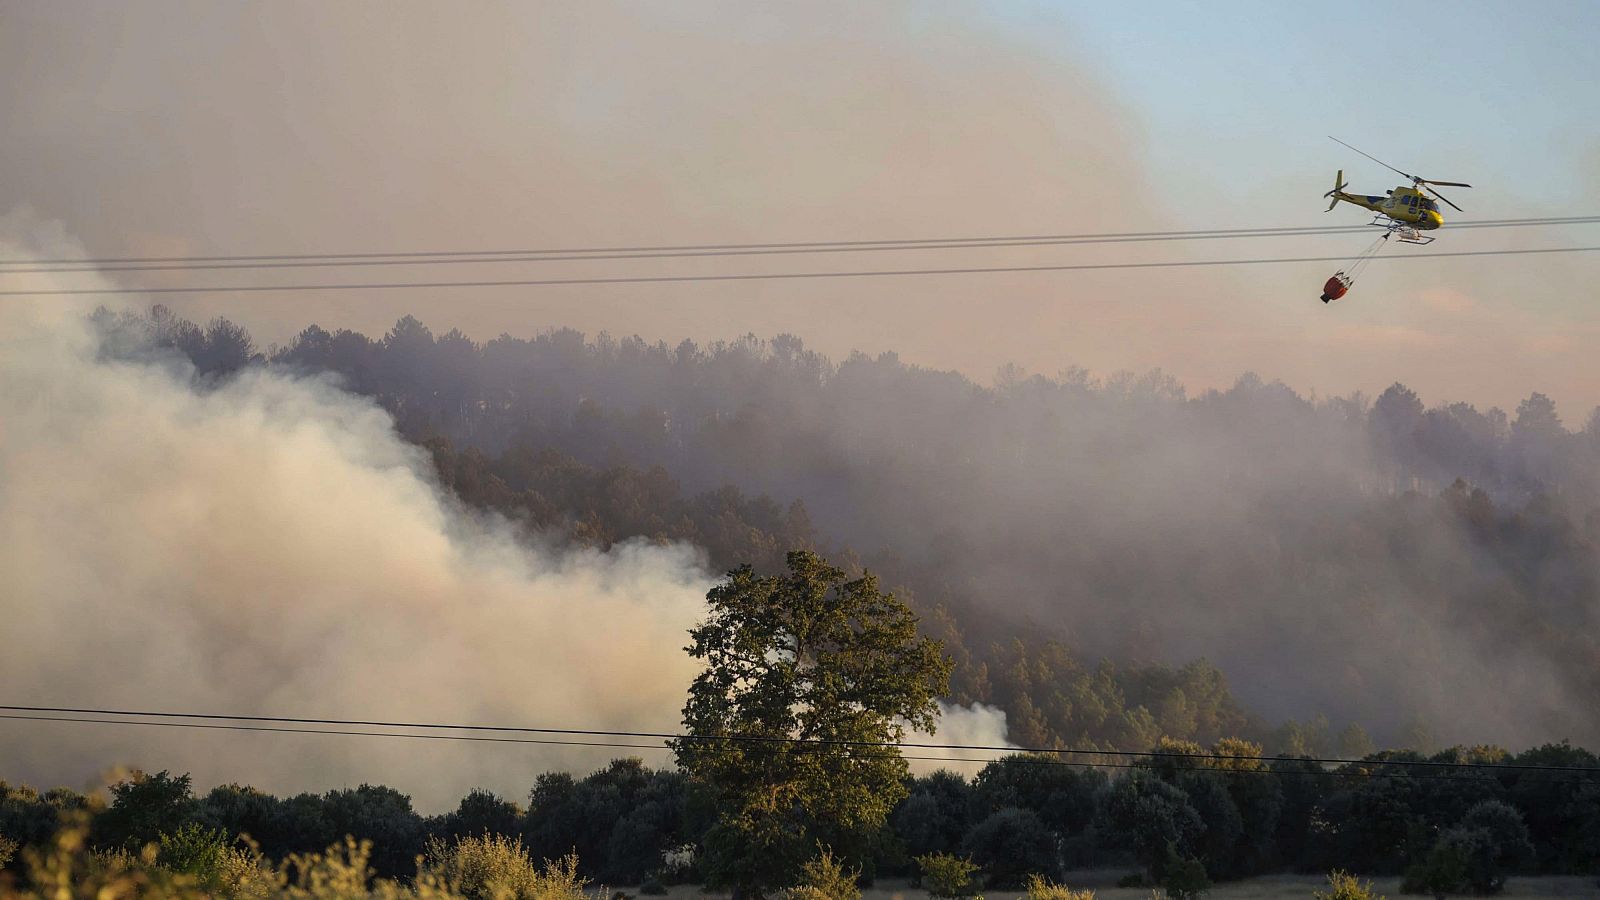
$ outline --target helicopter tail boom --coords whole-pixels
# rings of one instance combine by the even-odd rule
[[[1341,196],[1343,189],[1347,185],[1343,180],[1343,169],[1337,171],[1334,189],[1326,194],[1325,197],[1332,197],[1333,199],[1329,206],[1327,211],[1331,211],[1341,199],[1345,199]]]

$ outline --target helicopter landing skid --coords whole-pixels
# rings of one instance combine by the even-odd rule
[[[1432,243],[1436,238],[1430,235],[1424,235],[1417,229],[1411,226],[1381,216],[1376,218],[1369,225],[1385,228],[1391,236],[1402,242],[1420,245],[1426,245]]]

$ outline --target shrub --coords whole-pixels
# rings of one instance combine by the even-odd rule
[[[410,874],[414,869],[416,857],[425,851],[424,826],[421,817],[413,810],[408,796],[392,788],[363,784],[356,788],[331,791],[323,796],[322,809],[335,837],[344,836],[370,841],[373,847],[369,861],[380,877],[395,878]]]
[[[175,833],[191,818],[196,804],[190,793],[190,775],[171,776],[167,770],[151,775],[136,770],[125,780],[110,787],[113,804],[93,821],[96,843],[105,846],[136,848],[158,841],[163,833]]]
[[[21,881],[32,886],[32,893],[8,894],[4,896],[40,900],[47,897],[166,898],[173,900],[196,900],[218,896],[245,898],[278,896],[272,889],[276,874],[261,866],[259,858],[217,844],[217,853],[207,848],[213,843],[203,829],[192,830],[179,841],[167,840],[170,860],[180,847],[200,848],[189,859],[211,869],[205,882],[194,874],[174,870],[157,861],[161,851],[156,844],[148,844],[137,854],[122,846],[95,850],[88,840],[87,815],[72,817],[48,844],[24,849],[26,875]]]
[[[1374,896],[1370,881],[1363,883],[1355,876],[1341,870],[1335,870],[1328,875],[1330,890],[1326,892],[1320,891],[1313,892],[1313,900],[1386,900],[1382,895]]]
[[[1502,869],[1513,870],[1521,868],[1531,863],[1536,856],[1528,830],[1519,811],[1509,804],[1496,800],[1483,800],[1471,807],[1462,818],[1461,826],[1467,828],[1482,828],[1489,833],[1494,851],[1494,863]]]
[[[1162,867],[1161,885],[1172,900],[1194,900],[1208,891],[1212,886],[1204,865],[1196,858],[1180,854],[1174,845],[1168,845],[1165,862]]]
[[[856,882],[861,870],[845,870],[832,854],[830,849],[819,844],[819,854],[802,865],[799,883],[785,894],[789,900],[861,900],[861,892]]]
[[[1407,868],[1400,887],[1402,894],[1429,894],[1441,898],[1460,889],[1465,879],[1465,861],[1455,849],[1440,845],[1433,848],[1424,860]]]
[[[1468,892],[1484,895],[1499,893],[1505,886],[1506,870],[1524,865],[1534,858],[1534,850],[1520,813],[1506,803],[1491,800],[1480,802],[1467,811],[1460,824],[1444,832],[1422,861],[1407,870],[1402,890],[1408,893],[1431,893],[1436,896]]]
[[[972,828],[964,840],[962,848],[987,874],[987,886],[1009,888],[1021,886],[1029,873],[1056,874],[1056,838],[1032,810],[1009,807],[994,813]]]
[[[1244,832],[1244,820],[1229,790],[1229,781],[1238,782],[1242,780],[1240,776],[1229,777],[1213,771],[1185,771],[1178,774],[1176,783],[1204,824],[1204,828],[1191,839],[1191,852],[1207,864],[1209,874],[1225,877],[1238,874],[1239,844]],[[1258,778],[1251,778],[1249,782],[1264,783]]]
[[[942,853],[937,853],[914,857],[921,873],[921,884],[932,898],[961,898],[978,897],[975,875],[980,868],[969,859]]]
[[[25,786],[13,786],[0,779],[0,836],[14,844],[19,851],[21,847],[47,844],[60,825],[62,814],[83,809],[90,802],[82,795],[60,788],[41,793]]]
[[[1095,900],[1095,893],[1089,890],[1075,891],[1065,886],[1057,884],[1037,874],[1030,874],[1026,882],[1027,900]]]
[[[1138,862],[1146,867],[1155,880],[1161,880],[1163,864],[1171,845],[1184,852],[1191,850],[1194,838],[1205,831],[1206,825],[1181,789],[1161,780],[1153,771],[1138,770],[1121,779],[1113,786],[1102,811],[1103,833],[1109,842],[1127,847]]]
[[[1444,831],[1423,862],[1407,869],[1401,891],[1408,893],[1431,893],[1438,898],[1451,893],[1471,893],[1486,895],[1498,893],[1504,889],[1505,877],[1499,865],[1499,850],[1492,834],[1487,828],[1459,826]]]
[[[433,838],[429,843],[418,875],[431,878],[444,888],[474,900],[586,900],[584,888],[586,881],[577,875],[577,858],[573,854],[554,861],[545,861],[542,872],[534,863],[519,838],[509,839],[499,834],[461,837],[451,844]]]
[[[651,872],[646,875],[640,887],[640,894],[647,896],[662,896],[667,895],[668,891],[658,872]]]
[[[4,869],[15,855],[18,848],[17,842],[0,835],[0,869]]]
[[[191,821],[172,833],[161,833],[155,862],[173,874],[191,876],[200,886],[215,887],[220,885],[223,873],[233,854],[223,832],[205,828]]]
[[[455,811],[443,817],[442,830],[449,837],[486,834],[515,835],[521,831],[522,812],[515,803],[505,800],[486,790],[475,789],[462,799]]]
[[[335,898],[378,897],[396,897],[398,893],[391,882],[373,881],[374,871],[371,865],[371,842],[346,838],[343,843],[332,846],[322,853],[290,854],[275,872],[275,889],[266,896],[289,896],[330,900]],[[435,883],[433,879],[419,873],[419,887],[432,887]]]

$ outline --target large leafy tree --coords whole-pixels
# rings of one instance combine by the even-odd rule
[[[788,553],[786,575],[760,576],[745,565],[708,593],[710,617],[691,631],[690,653],[707,665],[692,684],[683,715],[688,737],[673,743],[679,762],[700,788],[713,794],[718,819],[706,836],[704,864],[708,881],[758,896],[768,888],[788,884],[820,840],[847,852],[861,852],[906,792],[907,765],[896,749],[879,745],[902,741],[908,725],[932,731],[937,717],[936,698],[947,689],[950,668],[939,643],[916,635],[916,617],[900,600],[882,591],[871,573],[853,580],[809,550]]]

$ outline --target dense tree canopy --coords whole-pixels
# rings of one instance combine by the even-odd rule
[[[991,884],[1013,884],[1025,874],[1049,875],[1064,866],[1146,870],[1159,881],[1174,860],[1197,859],[1210,879],[1229,879],[1282,870],[1405,875],[1422,890],[1493,891],[1517,874],[1599,874],[1600,793],[1593,773],[1544,771],[1520,766],[1600,767],[1595,754],[1563,743],[1512,754],[1498,748],[1452,748],[1429,756],[1385,750],[1356,763],[1330,769],[1308,760],[1258,759],[1249,744],[1226,738],[1207,749],[1171,740],[1154,748],[1159,755],[1109,779],[1103,771],[1027,754],[998,758],[970,779],[947,772],[900,780],[890,814],[840,855],[843,863],[881,876],[911,874],[913,856],[942,853],[973,857]],[[443,815],[421,816],[403,794],[381,785],[280,798],[245,786],[225,785],[195,798],[187,776],[135,774],[111,788],[109,804],[60,788],[45,793],[0,782],[0,836],[31,848],[45,845],[77,816],[90,816],[92,842],[103,848],[141,846],[191,826],[249,837],[272,859],[329,846],[348,834],[366,835],[390,874],[405,876],[429,839],[488,834],[520,839],[536,859],[578,852],[580,873],[612,885],[714,878],[716,842],[729,840],[718,806],[684,772],[649,768],[637,759],[622,759],[584,777],[549,772],[535,779],[526,807],[478,790]],[[1488,769],[1417,768],[1403,762],[1487,764]],[[780,770],[771,779],[775,794],[789,792]]]
[[[788,553],[786,574],[760,577],[747,566],[735,570],[708,594],[709,618],[691,631],[690,655],[705,661],[705,670],[693,681],[684,710],[685,737],[672,742],[680,766],[713,797],[720,814],[706,839],[705,870],[711,881],[757,892],[787,884],[821,838],[835,846],[857,850],[880,828],[905,793],[906,763],[895,749],[880,746],[902,740],[909,726],[931,731],[937,723],[936,697],[946,691],[950,668],[937,643],[917,636],[915,616],[868,574],[854,580],[809,551]]]

